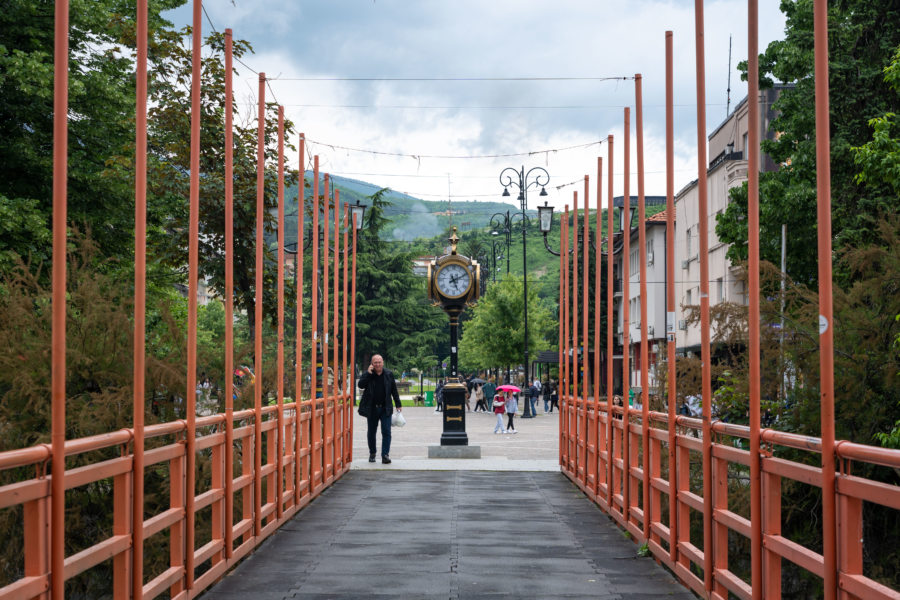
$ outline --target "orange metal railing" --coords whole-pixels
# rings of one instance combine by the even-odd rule
[[[900,598],[900,593],[868,577],[863,570],[863,508],[865,503],[900,512],[900,487],[853,475],[853,465],[878,465],[900,470],[900,451],[834,440],[833,341],[832,319],[827,28],[826,2],[815,0],[818,195],[821,400],[821,439],[760,427],[758,156],[751,150],[748,161],[750,410],[748,426],[713,421],[710,402],[704,401],[702,419],[676,416],[675,335],[668,336],[667,414],[651,410],[648,398],[646,259],[643,176],[641,75],[635,75],[638,197],[640,249],[642,410],[628,408],[629,363],[630,109],[625,107],[624,195],[623,276],[623,403],[618,406],[613,397],[613,285],[612,210],[608,211],[606,395],[600,402],[600,381],[588,382],[586,364],[579,374],[578,350],[587,340],[587,320],[594,318],[595,375],[600,376],[599,314],[589,315],[584,297],[580,313],[577,306],[578,286],[587,287],[588,269],[579,274],[577,195],[573,225],[569,226],[567,206],[561,241],[560,401],[560,465],[565,474],[684,583],[703,598],[781,599],[784,564],[821,578],[824,598]],[[709,296],[703,22],[703,1],[695,0],[696,30],[699,209],[700,218],[702,398],[710,398]],[[804,546],[782,534],[782,488],[790,482],[821,489],[821,513],[810,516],[819,524],[821,549]],[[668,330],[674,331],[674,170],[672,32],[666,32],[667,246],[666,254]],[[757,1],[748,0],[749,149],[759,146]],[[729,542],[735,538],[749,540],[747,556],[730,556]],[[613,136],[608,137],[609,198],[612,194]],[[746,485],[730,486],[735,471],[746,474]],[[585,228],[590,204],[585,187]],[[600,307],[600,288],[597,284],[594,306]],[[597,256],[595,278],[602,264]],[[599,181],[596,206],[601,206]],[[584,324],[580,343],[578,323]],[[599,219],[594,234],[600,239]],[[593,398],[586,392],[593,383]]]
[[[324,216],[322,261],[318,234],[311,235],[313,290],[317,290],[320,270],[324,276],[324,344],[321,355],[325,393],[317,398],[316,365],[320,340],[316,309],[312,311],[310,399],[302,400],[304,210],[300,210],[297,237],[295,401],[286,402],[284,353],[285,259],[283,242],[278,251],[276,405],[262,406],[262,292],[266,111],[264,74],[260,74],[257,173],[257,224],[254,408],[233,410],[233,114],[225,110],[225,357],[224,414],[198,417],[195,404],[199,210],[200,60],[201,0],[194,0],[190,192],[188,323],[185,420],[144,426],[147,133],[147,0],[137,1],[135,201],[134,427],[83,439],[65,440],[66,240],[68,1],[58,0],[56,6],[53,193],[52,444],[0,453],[0,470],[27,474],[0,488],[0,509],[20,509],[23,519],[21,539],[3,540],[23,548],[22,576],[0,588],[0,599],[64,598],[65,582],[107,561],[112,561],[111,597],[118,599],[167,597],[182,599],[196,597],[267,537],[349,469],[352,458],[352,387],[348,383],[355,343],[357,224],[336,194],[333,202],[328,196],[328,174],[325,178],[325,202],[320,206],[318,156],[315,160],[312,207],[314,232],[318,230],[320,211]],[[88,547],[66,556],[66,492],[99,483],[112,499],[112,531]],[[278,240],[285,240],[284,195],[284,111],[278,107]],[[167,508],[149,515],[143,480],[150,475],[168,478]],[[145,546],[167,544],[168,565],[159,572],[145,573]],[[232,31],[227,28],[225,106],[232,107]],[[206,510],[210,539],[198,547],[196,516]],[[329,210],[333,210],[334,252],[329,256]],[[305,138],[300,134],[300,174],[305,170]],[[331,322],[327,320],[329,291],[334,304]],[[300,183],[299,207],[305,207],[304,186]],[[208,477],[200,473],[198,462],[209,468]],[[66,458],[82,466],[66,468]]]

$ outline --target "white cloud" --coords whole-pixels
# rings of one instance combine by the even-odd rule
[[[289,117],[308,138],[335,145],[414,155],[421,158],[380,156],[315,145],[324,169],[431,199],[445,198],[449,189],[459,199],[489,196],[500,201],[499,171],[506,166],[545,166],[551,175],[550,201],[560,209],[583,184],[555,189],[589,173],[593,195],[597,155],[607,158],[605,144],[580,150],[501,159],[462,160],[425,158],[421,155],[473,155],[514,153],[565,147],[615,137],[616,194],[622,194],[623,106],[634,104],[633,81],[290,81],[306,77],[630,77],[638,71],[643,77],[646,195],[665,195],[664,50],[665,30],[674,30],[675,68],[675,191],[696,177],[696,129],[694,33],[694,2],[678,1],[590,2],[586,0],[419,0],[303,0],[210,0],[205,4],[217,28],[233,27],[237,36],[249,39],[258,52],[246,62],[277,80],[270,83]],[[731,90],[732,107],[747,94],[735,66],[746,57],[746,3],[735,0],[719,0],[705,3],[707,130],[711,131],[726,115],[726,89],[728,82],[728,35],[733,35]],[[784,19],[772,2],[765,5],[760,16],[760,48],[783,34]],[[254,100],[255,75],[235,88]],[[632,108],[632,172],[636,171],[635,113]],[[171,14],[179,25],[191,18],[188,6]],[[484,108],[512,106],[553,106],[545,109]],[[637,193],[636,174],[632,176],[631,191]]]

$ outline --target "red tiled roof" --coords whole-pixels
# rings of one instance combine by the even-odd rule
[[[667,218],[667,210],[663,210],[663,211],[652,216],[647,218],[647,222],[666,222]]]

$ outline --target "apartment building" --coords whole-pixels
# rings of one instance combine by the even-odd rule
[[[729,191],[747,181],[748,121],[749,106],[745,97],[725,120],[710,134],[708,147],[710,160],[707,172],[707,219],[709,286],[709,300],[711,307],[722,302],[748,303],[746,284],[738,277],[738,271],[726,257],[728,246],[719,240],[715,232],[717,216],[724,211],[729,201]],[[676,348],[680,354],[697,353],[700,345],[700,324],[688,324],[688,307],[700,305],[700,226],[698,181],[694,180],[677,193],[675,199],[676,214],[675,239]],[[760,139],[773,138],[769,125],[775,114],[771,107],[784,85],[760,92]],[[759,154],[761,171],[775,170],[778,166],[758,149]]]

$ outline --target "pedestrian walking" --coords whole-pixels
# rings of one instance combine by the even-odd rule
[[[444,384],[444,380],[440,379],[436,387],[435,392],[435,412],[442,412],[442,397]]]
[[[360,402],[358,411],[360,415],[367,418],[367,439],[369,451],[369,462],[375,462],[376,452],[376,430],[381,424],[382,440],[381,456],[383,464],[390,464],[391,460],[389,455],[391,440],[391,418],[393,411],[392,398],[398,412],[402,412],[402,406],[395,379],[391,371],[384,369],[383,357],[377,354],[372,357],[371,364],[359,380],[358,387],[364,390]]]
[[[496,393],[492,402],[493,411],[495,414],[497,420],[493,432],[495,434],[499,434],[506,433],[503,424],[503,419],[506,404],[504,396],[502,393]]]
[[[516,434],[517,432],[514,426],[514,418],[517,411],[518,400],[516,394],[506,391],[506,405],[505,407],[508,420],[507,424],[506,433]]]
[[[551,383],[551,397],[550,413],[552,413],[555,405],[556,408],[559,412],[559,403],[558,386],[558,382],[554,380]]]
[[[485,402],[485,397],[483,387],[481,384],[476,384],[473,391],[475,395],[476,401],[474,412],[478,412],[479,406],[481,407],[482,412],[487,412],[487,406]]]
[[[535,416],[537,415],[536,406],[537,401],[540,394],[539,382],[535,380],[534,384],[531,385],[529,389],[529,399],[531,410],[531,414]]]
[[[551,399],[551,387],[549,379],[542,387],[542,391],[544,406],[544,412],[545,414],[549,412]]]

